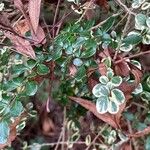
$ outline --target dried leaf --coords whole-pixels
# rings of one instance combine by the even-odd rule
[[[16,8],[18,8],[22,13],[23,9],[23,4],[21,0],[14,0],[14,4]]]
[[[92,91],[93,87],[97,84],[98,84],[98,82],[92,78],[90,78],[92,77],[88,78],[88,85],[90,90]]]
[[[16,31],[22,35],[25,35],[27,31],[28,32],[30,30],[29,26],[26,20],[24,19],[22,20],[21,20],[16,24],[14,28],[15,28]]]
[[[112,127],[117,128],[118,128],[118,126],[116,122],[115,121],[113,116],[107,113],[105,114],[101,114],[103,115],[99,114],[96,110],[96,108],[95,104],[87,100],[81,98],[69,96],[70,99],[78,103],[79,104],[83,107],[92,112],[96,117],[112,126]]]
[[[73,65],[69,66],[69,75],[73,77],[74,77],[77,72],[77,68]]]
[[[3,12],[0,14],[0,25],[5,26],[3,27],[11,28],[11,24],[9,20],[8,19],[8,14]]]
[[[141,131],[139,131],[133,134],[130,134],[127,136],[131,137],[135,137],[136,138],[141,137],[145,135],[150,134],[150,126]]]
[[[33,31],[33,29],[31,23],[27,14],[24,8],[24,6],[22,2],[22,0],[14,0],[14,4],[16,8],[18,8],[23,15],[26,20],[29,27],[30,27],[31,31]]]
[[[38,27],[39,23],[40,9],[41,4],[41,0],[30,0],[29,3],[29,15],[30,19],[33,29],[33,30],[36,35]]]
[[[47,43],[46,42],[45,34],[44,31],[41,26],[38,26],[37,31],[37,33],[36,34],[32,33],[32,35],[33,41],[35,45],[38,44],[42,43],[43,44]]]
[[[120,150],[132,150],[132,148],[131,143],[125,143],[122,147],[122,149]]]
[[[107,0],[96,0],[97,5],[98,5],[106,9],[107,11],[108,9],[108,4]]]
[[[100,63],[99,66],[99,71],[101,75],[106,75],[107,71],[107,69],[104,63]]]
[[[129,75],[130,71],[130,70],[129,66],[126,61],[123,61],[115,65],[115,73],[118,75],[126,77]]]
[[[17,52],[23,55],[25,55],[34,59],[35,59],[36,55],[35,57],[35,53],[29,41],[26,40],[18,36],[16,36],[12,34],[9,32],[5,32],[5,36],[10,39],[16,51]]]

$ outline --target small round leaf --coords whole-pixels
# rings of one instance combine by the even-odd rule
[[[125,101],[125,97],[123,92],[121,90],[117,89],[113,89],[112,91],[111,89],[111,95],[115,102],[120,105],[121,104]]]
[[[111,114],[116,114],[119,110],[119,105],[113,101],[109,101],[108,112]]]
[[[49,73],[50,71],[48,67],[44,64],[38,64],[37,69],[37,73],[40,75],[45,75]]]
[[[122,80],[121,76],[114,76],[111,80],[110,82],[116,87],[120,85],[122,82]]]
[[[109,79],[105,76],[104,75],[100,77],[99,80],[102,84],[107,84],[109,81]]]
[[[92,91],[92,93],[96,96],[94,97],[99,97],[103,95],[108,96],[109,94],[109,89],[105,86],[100,84],[96,84],[98,85],[95,85]]]
[[[99,113],[102,114],[106,113],[108,111],[108,107],[109,101],[107,96],[100,96],[97,100],[96,104],[96,108]]]
[[[28,96],[32,96],[35,95],[36,91],[37,93],[38,86],[36,82],[34,81],[28,81],[26,85],[26,93]]]
[[[0,144],[5,144],[7,141],[9,135],[10,129],[7,122],[5,121],[1,121],[0,124]]]

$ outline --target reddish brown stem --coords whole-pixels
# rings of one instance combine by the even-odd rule
[[[132,55],[128,57],[125,57],[117,61],[115,61],[115,64],[117,64],[125,60],[130,59],[141,56],[142,55],[149,54],[150,52],[150,50],[142,52],[141,52],[137,54]]]

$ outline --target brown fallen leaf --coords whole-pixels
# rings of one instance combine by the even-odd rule
[[[28,6],[29,12],[29,16],[32,27],[35,34],[37,33],[37,31],[39,24],[40,9],[41,5],[41,0],[29,0],[29,8]]]
[[[114,66],[115,70],[115,73],[118,75],[126,77],[129,75],[130,71],[130,70],[129,66],[125,60],[123,60],[123,61],[119,63]]]
[[[83,107],[92,112],[96,117],[105,122],[114,128],[119,128],[116,122],[115,121],[114,117],[111,115],[107,113],[103,114],[99,114],[96,110],[96,108],[95,104],[87,100],[81,98],[69,96],[69,100],[70,99],[76,102],[82,106]]]
[[[29,41],[28,41],[24,39],[9,32],[5,32],[4,35],[11,40],[11,41],[16,52],[20,53],[21,54],[32,58],[35,59],[36,55],[35,57],[35,53]]]
[[[29,26],[26,20],[24,19],[22,20],[20,20],[14,27],[17,32],[22,35],[25,35],[27,31],[28,32],[30,30]]]
[[[104,63],[100,63],[99,66],[99,71],[101,75],[106,75],[107,69],[106,65]]]
[[[37,33],[36,34],[32,32],[32,36],[34,44],[36,45],[41,44],[45,44],[46,42],[45,34],[44,31],[41,26],[38,26],[37,31]]]

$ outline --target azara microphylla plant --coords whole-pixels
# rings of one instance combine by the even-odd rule
[[[119,89],[118,88],[122,82],[122,77],[120,76],[114,76],[113,70],[109,68],[108,69],[106,76],[100,76],[99,80],[100,82],[100,83],[95,85],[92,91],[95,97],[97,97],[96,105],[97,111],[101,114],[108,112],[112,114],[116,114],[119,110],[119,104],[120,106],[123,102],[124,104],[125,98],[124,93]]]

